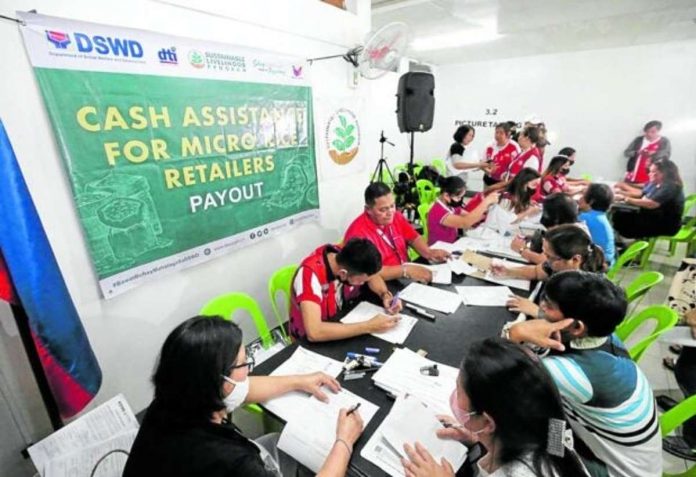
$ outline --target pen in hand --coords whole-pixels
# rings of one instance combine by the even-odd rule
[[[463,425],[458,423],[454,424],[443,420],[440,420],[440,422],[443,426],[444,427],[450,429],[448,428],[460,429],[465,427]]]
[[[361,403],[359,402],[356,404],[348,410],[347,415],[350,415],[358,409],[361,405]]]

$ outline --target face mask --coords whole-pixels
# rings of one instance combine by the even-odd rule
[[[248,377],[243,381],[239,382],[233,380],[227,376],[223,376],[223,379],[229,383],[234,385],[234,388],[231,393],[224,398],[224,402],[228,413],[230,413],[243,404],[249,392],[249,381]]]
[[[461,207],[463,203],[463,199],[458,199],[460,200],[452,200],[448,201],[448,205],[451,207]]]
[[[566,175],[570,172],[570,168],[562,168],[560,171],[562,175]]]

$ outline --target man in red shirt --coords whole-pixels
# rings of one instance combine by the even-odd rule
[[[451,255],[447,251],[430,248],[425,241],[395,207],[395,201],[390,188],[386,184],[379,182],[373,182],[365,189],[365,211],[352,222],[345,233],[344,242],[356,237],[366,238],[371,241],[380,252],[382,263],[382,268],[379,274],[383,280],[390,280],[398,278],[409,278],[422,282],[431,282],[432,274],[430,270],[422,266],[408,263],[408,246],[412,247],[424,258],[430,261],[443,262]]]
[[[345,300],[356,296],[360,286],[367,283],[371,290],[381,298],[383,305],[388,313],[397,313],[401,308],[400,302],[391,295],[383,279],[378,275],[381,267],[381,258],[375,246],[368,240],[355,238],[349,241],[342,247],[328,244],[320,247],[302,261],[294,277],[291,290],[290,331],[295,338],[306,338],[310,341],[333,341],[365,334],[387,331],[397,325],[399,318],[380,314],[365,322],[349,324],[326,322],[340,310]]]

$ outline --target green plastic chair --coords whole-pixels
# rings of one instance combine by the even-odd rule
[[[256,327],[264,349],[269,348],[273,343],[266,321],[258,304],[252,297],[244,293],[238,292],[221,295],[211,300],[202,307],[200,314],[204,316],[220,316],[227,320],[232,321],[233,314],[241,309],[247,311]],[[263,410],[258,404],[248,404],[243,407],[251,413],[266,417]]]
[[[666,437],[682,425],[689,419],[696,416],[696,394],[684,400],[671,409],[662,414],[659,418],[662,437]],[[677,473],[671,473],[663,472],[663,477],[696,477],[696,465],[683,472]]]
[[[244,293],[239,292],[235,292],[221,295],[211,300],[201,309],[200,314],[204,316],[213,316],[218,315],[228,320],[232,321],[234,313],[240,310],[246,311],[250,316],[255,326],[260,337],[263,348],[267,350],[273,343],[273,341],[268,326],[261,309],[257,302],[250,296]]]
[[[433,204],[431,203],[429,204],[420,204],[418,207],[418,212],[422,227],[423,227],[423,236],[427,243],[428,233],[428,219],[427,221],[429,211]]]
[[[433,159],[431,163],[431,166],[437,170],[441,175],[446,176],[448,175],[448,172],[446,164],[444,160],[439,158],[437,159]]]
[[[628,338],[644,323],[649,320],[655,320],[656,324],[651,333],[629,349],[629,354],[636,363],[641,359],[645,352],[655,341],[661,334],[673,328],[678,323],[678,315],[675,311],[664,305],[654,305],[646,308],[636,315],[625,319],[615,330],[615,334],[625,343]]]
[[[624,267],[627,263],[639,256],[641,252],[648,247],[648,242],[644,241],[636,241],[623,252],[617,259],[615,263],[607,272],[607,277],[619,286],[623,279],[626,271]]]
[[[293,278],[299,265],[288,265],[274,272],[270,278],[268,284],[268,291],[270,300],[274,314],[278,322],[281,333],[285,342],[289,344],[290,340],[285,330],[284,322],[289,318],[290,300],[290,292]],[[284,313],[280,312],[277,302],[277,297],[278,292],[282,293],[286,304]]]
[[[692,255],[696,248],[696,216],[687,221],[690,212],[696,205],[696,194],[691,194],[685,198],[685,202],[682,220],[685,223],[675,235],[671,236],[663,236],[653,237],[649,239],[649,245],[642,258],[641,265],[643,269],[647,268],[650,257],[656,245],[659,240],[669,240],[669,255],[674,256],[678,243],[687,243],[687,249],[686,256]]]
[[[437,198],[437,188],[433,185],[431,181],[424,179],[420,179],[416,181],[416,186],[420,204],[432,204]]]
[[[642,273],[638,276],[630,283],[625,288],[628,303],[632,306],[631,311],[629,315],[636,311],[637,308],[649,291],[664,280],[664,275],[661,273],[652,271]]]

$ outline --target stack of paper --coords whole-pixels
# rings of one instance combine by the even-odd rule
[[[329,402],[325,404],[313,397],[305,402],[303,406],[297,410],[296,416],[285,425],[278,442],[278,448],[286,453],[313,471],[318,472],[331,450],[336,439],[336,430],[339,413],[341,408],[350,409],[360,402],[359,413],[366,427],[378,410],[377,406],[347,390],[343,389],[337,394],[331,394]]]
[[[399,323],[393,328],[387,331],[379,333],[373,333],[373,335],[395,344],[403,344],[418,320],[412,316],[402,314],[397,315],[400,319]],[[384,309],[378,306],[368,302],[361,302],[343,318],[340,321],[347,324],[367,321],[380,314],[385,315]]]
[[[76,475],[88,475],[98,460],[112,450],[119,449],[129,452],[139,428],[137,420],[123,395],[118,395],[29,448],[28,452],[34,464],[43,477],[64,477]],[[126,459],[122,453],[108,458],[100,464],[98,476],[120,476]]]
[[[395,395],[400,395],[406,393],[416,396],[440,414],[451,414],[449,399],[456,386],[456,382],[458,375],[458,368],[438,363],[423,357],[408,349],[404,348],[395,350],[380,369],[373,375],[373,380],[377,386]],[[439,376],[426,375],[421,373],[421,368],[427,367],[437,365]]]
[[[456,293],[417,283],[411,283],[401,292],[400,297],[402,300],[417,305],[439,311],[443,313],[453,313],[461,304],[461,300]]]
[[[431,454],[438,463],[444,458],[457,470],[464,462],[467,455],[467,448],[455,440],[438,438],[435,432],[443,427],[436,416],[436,412],[412,394],[398,397],[389,414],[364,447],[361,454],[365,459],[375,464],[391,476],[400,477],[405,475],[400,458],[405,457],[404,444],[414,446],[415,442],[420,442]]]
[[[341,372],[344,364],[338,361],[313,352],[299,346],[290,358],[272,372],[270,376],[281,376],[314,373],[321,371],[333,377],[337,377]],[[306,404],[312,397],[308,394],[296,391],[281,396],[264,403],[264,407],[278,416],[287,422],[291,421]],[[331,392],[327,392],[330,398],[334,396]]]
[[[506,302],[513,293],[507,286],[457,286],[456,289],[465,305],[472,306],[483,306],[502,307],[506,306]]]

